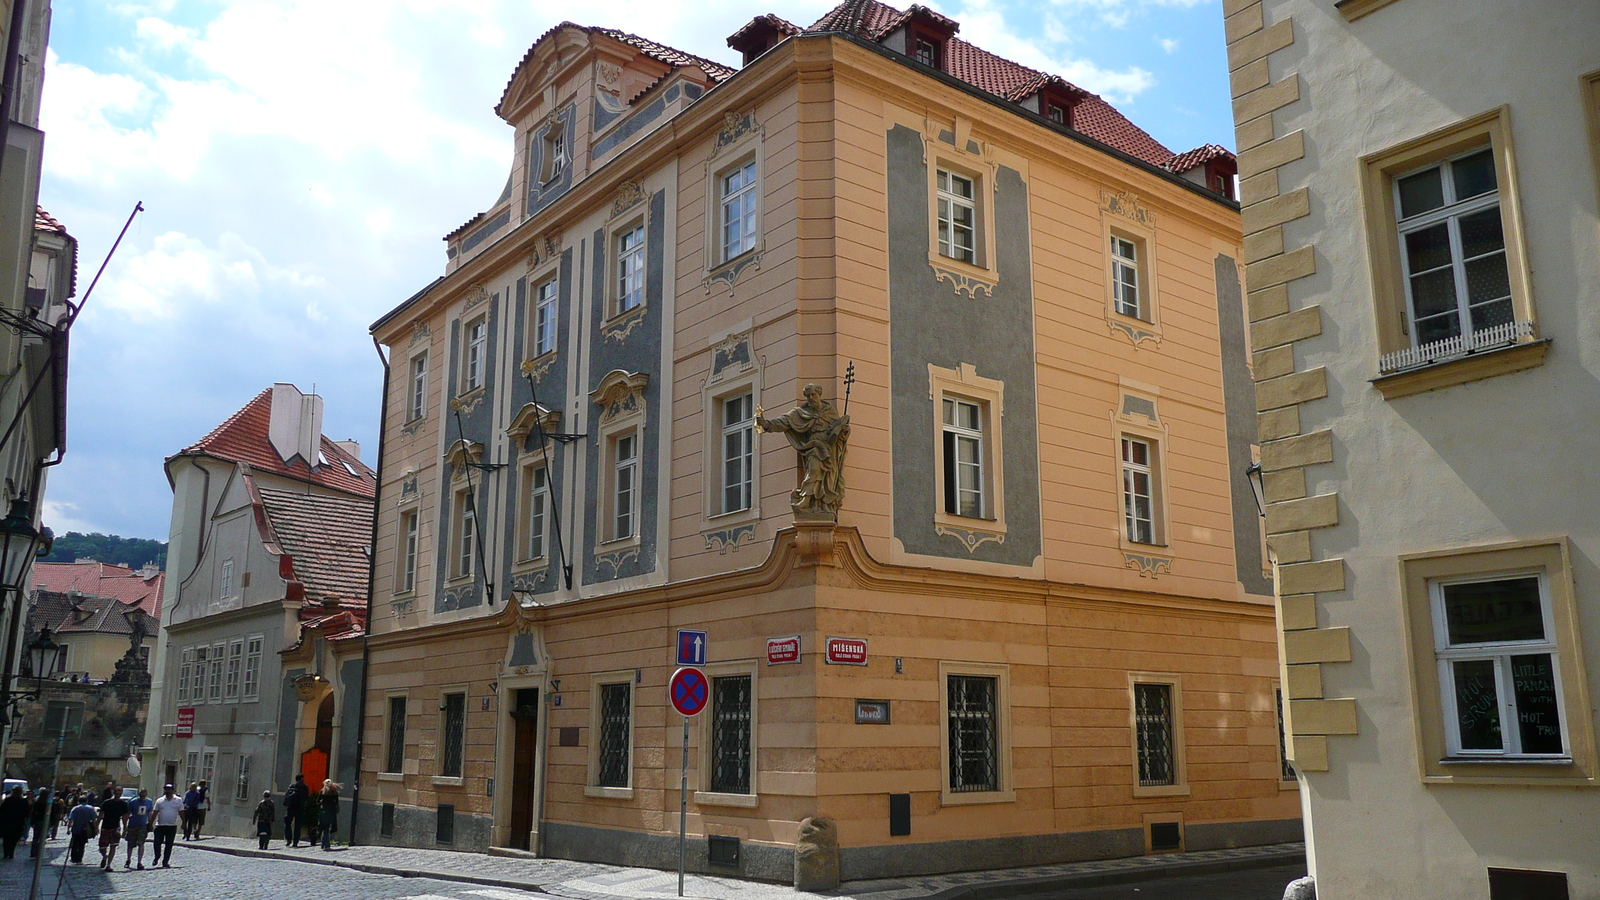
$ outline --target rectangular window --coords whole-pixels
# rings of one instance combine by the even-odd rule
[[[1283,695],[1281,689],[1274,689],[1278,735],[1278,745],[1281,769],[1280,777],[1283,782],[1297,781],[1296,773],[1287,756],[1286,732],[1284,716]]]
[[[749,393],[723,399],[721,403],[722,471],[722,483],[721,514],[751,509],[753,499],[753,476],[755,452],[754,411],[753,396]]]
[[[942,400],[943,478],[945,511],[952,515],[977,518],[986,517],[983,430],[984,411],[981,404],[965,399],[946,397]]]
[[[207,693],[207,701],[211,703],[218,703],[222,701],[222,693],[226,646],[224,643],[219,642],[212,645],[209,657],[209,663]]]
[[[1046,101],[1045,104],[1047,118],[1054,123],[1067,126],[1069,118],[1067,108],[1057,103]]]
[[[1136,243],[1114,234],[1110,239],[1114,310],[1121,315],[1142,320],[1147,318],[1141,306],[1138,249]]]
[[[938,248],[941,255],[976,265],[976,193],[973,179],[940,168],[937,172],[937,196]]]
[[[235,702],[239,699],[243,672],[244,652],[244,639],[235,639],[229,642],[226,663],[224,698],[230,702]]]
[[[554,351],[556,342],[558,279],[552,278],[539,284],[535,290],[535,311],[534,356]]]
[[[541,465],[528,467],[524,471],[524,495],[523,500],[525,541],[523,547],[522,560],[527,561],[542,559],[547,555],[547,524],[549,509],[549,489],[547,468]]]
[[[727,261],[755,248],[756,240],[757,195],[756,190],[756,166],[753,160],[722,175],[720,197],[722,237],[722,261]]]
[[[614,315],[619,315],[641,306],[644,298],[644,225],[639,224],[618,234],[615,239],[615,250],[617,262],[616,275],[616,297]]]
[[[250,780],[252,756],[248,755],[241,755],[238,762],[238,769],[234,795],[234,799],[239,802],[247,802],[250,798]]]
[[[215,789],[215,772],[217,753],[215,749],[207,748],[202,755],[202,760],[200,777],[207,782],[208,788]]]
[[[426,409],[427,377],[427,357],[425,353],[414,357],[411,363],[409,388],[410,392],[407,407],[407,421],[413,421],[422,417]]]
[[[75,737],[79,735],[82,725],[83,704],[79,703],[56,701],[47,701],[44,722],[44,734],[48,737],[62,736]]]
[[[485,318],[479,318],[466,327],[466,346],[463,375],[464,392],[472,391],[483,385],[486,365],[487,341],[487,324]]]
[[[185,769],[185,775],[184,779],[185,785],[196,783],[200,779],[199,768],[199,753],[196,751],[191,751],[186,754]]]
[[[916,61],[930,67],[938,68],[938,48],[936,42],[917,35],[914,39],[914,57]]]
[[[411,592],[415,587],[418,552],[418,540],[419,512],[414,510],[401,514],[401,558],[396,588],[399,593]]]
[[[748,675],[733,675],[712,678],[711,741],[711,761],[710,791],[714,793],[751,794],[752,728],[752,677]]]
[[[549,135],[547,142],[550,163],[548,168],[549,174],[548,180],[553,180],[564,171],[567,160],[567,151],[564,130],[557,126]]]
[[[1515,328],[1514,311],[1493,152],[1487,146],[1395,178],[1393,185],[1406,296],[1414,346],[1420,349],[1467,335],[1473,347],[1483,340],[1477,334]]]
[[[1541,574],[1531,573],[1501,578],[1433,582],[1435,646],[1444,705],[1447,747],[1453,757],[1564,757],[1568,755],[1551,610]]]
[[[259,699],[260,676],[263,650],[263,636],[251,636],[246,641],[245,650],[243,684],[243,700],[248,701],[255,701]]]
[[[224,599],[230,598],[233,594],[233,573],[234,563],[230,558],[222,563],[219,581],[219,598]]]
[[[1176,759],[1174,751],[1172,685],[1155,683],[1135,683],[1134,688],[1135,716],[1139,787],[1176,785]]]
[[[628,433],[616,437],[612,442],[613,470],[612,515],[610,540],[619,540],[633,537],[636,529],[637,503],[638,440],[637,433]]]
[[[1121,440],[1121,463],[1125,536],[1131,543],[1156,544],[1154,508],[1153,449],[1151,442],[1123,436]]]
[[[466,693],[450,693],[444,695],[441,711],[441,735],[440,776],[462,778],[465,723]]]
[[[462,490],[456,494],[457,516],[457,540],[455,558],[455,577],[471,577],[474,571],[477,535],[477,516],[474,497],[472,491]]]
[[[948,675],[947,680],[948,787],[951,793],[992,792],[1000,790],[997,678],[988,676]]]
[[[177,699],[179,703],[187,702],[190,697],[190,684],[195,662],[195,648],[184,648],[180,655],[180,666],[177,689]]]
[[[407,697],[389,697],[388,706],[388,726],[384,773],[403,773],[405,753]]]
[[[631,783],[631,684],[627,682],[600,684],[598,694],[599,706],[596,787],[627,788]]]

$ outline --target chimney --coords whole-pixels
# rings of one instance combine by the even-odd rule
[[[361,456],[361,450],[359,442],[353,439],[347,439],[334,442],[337,446],[356,460],[360,460]]]
[[[272,388],[269,441],[285,464],[298,455],[310,468],[318,464],[323,413],[323,401],[319,396],[302,394],[293,384],[277,383]]]

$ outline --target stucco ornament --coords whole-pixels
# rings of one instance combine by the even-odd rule
[[[835,521],[844,495],[843,467],[850,430],[849,417],[841,414],[832,404],[822,399],[822,388],[815,383],[805,386],[803,403],[784,415],[768,419],[757,412],[756,426],[759,431],[783,433],[801,457],[804,473],[801,485],[791,495],[791,505],[797,519],[815,521]]]

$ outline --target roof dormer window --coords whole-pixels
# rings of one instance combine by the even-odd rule
[[[914,35],[914,51],[913,55],[917,62],[935,68],[939,68],[939,44],[926,35]]]
[[[1064,126],[1068,124],[1068,111],[1066,107],[1054,102],[1046,101],[1046,106],[1047,118],[1054,123]]]

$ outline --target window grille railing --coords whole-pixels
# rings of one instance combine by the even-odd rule
[[[389,703],[389,728],[385,767],[384,772],[398,773],[403,771],[405,738],[406,732],[407,698],[402,697],[391,697]]]
[[[951,792],[981,792],[998,790],[998,736],[996,716],[996,679],[992,677],[952,675],[948,679],[949,783]]]
[[[597,783],[601,787],[624,788],[629,787],[630,777],[629,755],[630,703],[631,685],[624,683],[602,685],[600,689],[601,712]]]
[[[1140,786],[1173,785],[1175,781],[1172,722],[1171,684],[1136,684],[1135,691],[1139,778]]]
[[[713,683],[712,758],[710,790],[717,793],[750,794],[751,742],[751,678],[747,676],[717,677]]]
[[[1435,363],[1485,350],[1513,344],[1532,337],[1534,332],[1533,323],[1528,321],[1513,321],[1483,329],[1382,355],[1379,361],[1380,373],[1387,374]]]
[[[441,762],[440,775],[446,777],[462,777],[465,722],[465,694],[446,694],[442,714],[443,740],[444,744]]]

